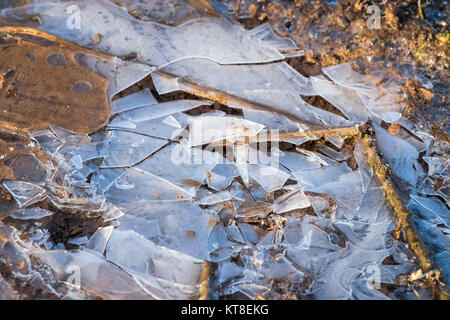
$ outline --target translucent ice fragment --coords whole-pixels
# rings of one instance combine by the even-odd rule
[[[444,224],[450,228],[450,210],[440,201],[436,199],[423,197],[412,194],[410,194],[411,199],[408,205],[408,209],[417,215],[421,218],[433,223],[438,224]]]
[[[339,86],[330,82],[323,77],[310,77],[312,84],[317,94],[329,102],[343,113],[350,121],[359,123],[366,122],[370,114],[366,107],[359,96],[354,90]]]
[[[291,120],[286,117],[282,115],[278,115],[271,112],[260,110],[255,110],[244,108],[243,109],[244,118],[251,121],[264,125],[268,129],[274,130],[278,130],[278,132],[303,132],[307,127]],[[307,137],[305,138],[281,139],[284,141],[296,144],[301,144],[311,139],[312,138]]]
[[[23,208],[43,200],[45,198],[46,192],[43,188],[31,183],[20,181],[4,181],[3,185],[13,197],[19,205],[20,208]]]
[[[269,193],[277,190],[282,188],[285,183],[290,176],[290,175],[281,170],[274,167],[266,166],[255,164],[248,164],[248,173],[250,177],[251,177]]]
[[[40,208],[41,207],[33,207],[35,208],[21,209],[16,211],[11,214],[10,217],[11,217],[18,220],[37,220],[53,215],[54,213],[48,210]]]
[[[211,205],[222,202],[227,201],[232,199],[232,198],[231,194],[227,191],[219,191],[221,192],[214,193],[210,193],[210,194],[203,197],[199,200],[196,202],[200,205]]]
[[[197,186],[203,183],[206,178],[206,171],[210,171],[217,163],[222,163],[223,159],[219,154],[194,148],[189,148],[182,144],[173,143],[155,154],[138,165],[138,168],[153,174],[173,183],[186,188],[190,186]]]
[[[252,38],[260,42],[264,45],[276,49],[280,51],[299,51],[299,48],[293,40],[289,38],[285,38],[281,37],[274,32],[269,23],[264,23],[247,31],[247,34]]]
[[[149,297],[135,282],[132,278],[115,265],[108,262],[94,251],[85,250],[79,251],[51,250],[47,251],[41,250],[35,250],[33,253],[38,259],[49,266],[54,272],[57,281],[66,281],[71,275],[76,277],[80,281],[79,285],[87,291],[100,297],[108,299],[149,299]]]
[[[394,84],[387,89],[382,86],[377,86],[377,83],[373,79],[354,71],[350,63],[346,63],[338,65],[332,66],[323,69],[324,73],[340,86],[352,89],[356,91],[368,109],[376,116],[387,122],[391,123],[396,121],[401,117],[401,113],[404,108],[404,106],[398,103],[401,97],[399,88],[398,90]]]
[[[218,191],[228,188],[234,179],[239,176],[239,173],[235,166],[231,164],[218,164],[210,171],[206,171],[206,175],[208,187]]]
[[[189,122],[190,131],[189,138],[189,145],[194,146],[201,145],[212,142],[219,141],[226,139],[230,141],[234,141],[238,138],[256,136],[265,126],[248,120],[231,117],[223,117],[207,116],[203,117],[191,118]]]
[[[275,213],[282,213],[298,209],[306,208],[311,206],[310,202],[306,195],[302,192],[304,191],[300,189],[299,190],[295,190],[288,193],[280,197],[275,200],[274,209]]]
[[[148,105],[131,110],[126,111],[122,112],[118,118],[114,119],[116,123],[127,120],[133,123],[136,123],[159,118],[168,116],[169,115],[181,112],[190,110],[203,105],[209,105],[212,103],[210,101],[200,100],[175,100],[157,104]]]
[[[298,181],[302,184],[306,186],[318,186],[338,179],[341,175],[352,172],[346,163],[342,163],[332,166],[328,166],[321,168],[304,169],[293,172],[293,176],[292,178]]]
[[[131,110],[139,107],[157,104],[157,101],[152,94],[149,88],[146,88],[141,91],[137,92],[116,100],[111,103],[111,109],[112,109],[111,113],[112,115]]]
[[[114,230],[107,245],[106,254],[107,259],[113,262],[134,276],[150,295],[158,299],[186,299],[197,292],[202,266],[195,263],[199,261],[188,255],[163,247],[156,245],[151,241],[133,231],[126,231]]]
[[[100,167],[102,168],[125,167],[130,167],[140,162],[167,144],[167,141],[160,139],[142,135],[129,132],[113,130],[115,131],[110,131],[109,144],[109,151]]]
[[[211,88],[234,97],[238,97],[254,104],[265,107],[270,111],[274,111],[312,124],[332,126],[349,126],[350,122],[338,115],[310,105],[301,98],[298,94],[309,95],[315,94],[308,79],[302,76],[288,65],[284,63],[277,63],[266,65],[250,65],[228,66],[218,65],[208,61],[195,60],[191,62],[182,61],[163,68],[164,72],[177,75],[182,79],[207,88]],[[202,74],[197,70],[203,69]]]
[[[80,64],[86,65],[95,71],[108,79],[108,87],[107,92],[110,100],[115,95],[120,92],[146,77],[151,73],[152,68],[146,65],[128,61],[123,61],[117,58],[110,60],[79,52],[75,57]]]
[[[137,53],[140,60],[148,64],[158,66],[187,57],[201,57],[223,64],[235,64],[268,62],[280,59],[284,57],[275,49],[262,45],[257,41],[253,41],[243,28],[224,19],[212,19],[204,18],[190,20],[176,27],[168,26],[146,21],[137,20],[127,13],[123,8],[105,0],[99,0],[94,3],[87,1],[82,1],[63,3],[54,3],[33,4],[22,7],[18,10],[10,9],[2,13],[6,17],[13,18],[18,16],[39,15],[41,23],[41,29],[83,46],[88,46],[115,56],[125,56],[131,53]],[[81,16],[87,21],[91,22],[88,27],[75,30],[69,29],[66,24],[66,8],[72,4],[77,5]],[[93,40],[97,34],[104,36],[97,42]],[[126,35],[122,31],[126,30]]]
[[[169,201],[176,201],[182,199],[188,199],[193,196],[179,187],[157,176],[137,168],[130,168],[123,173],[114,183],[105,194],[107,200],[114,204],[140,202],[147,202],[164,200]]]
[[[100,228],[96,230],[94,234],[89,238],[89,240],[86,245],[87,248],[98,252],[103,255],[112,232],[115,228],[112,226],[108,226],[106,227]]]
[[[302,154],[296,152],[292,152],[284,151],[279,157],[279,161],[281,164],[292,172],[313,169],[321,168],[321,163],[314,157]]]
[[[121,230],[133,230],[138,233],[158,244],[184,253],[199,259],[207,259],[207,244],[210,233],[218,221],[218,217],[207,214],[196,204],[190,201],[179,201],[175,202],[159,202],[137,203],[124,203],[120,205],[121,209],[127,214],[119,219],[120,224],[118,228]]]
[[[376,135],[377,146],[386,158],[390,167],[395,175],[411,185],[415,186],[417,182],[417,172],[413,167],[414,161],[418,158],[419,154],[414,146],[407,142],[391,134],[386,130],[374,124],[374,127]]]

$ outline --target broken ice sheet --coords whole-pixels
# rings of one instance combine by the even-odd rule
[[[253,178],[258,184],[262,186],[267,193],[275,191],[282,188],[285,183],[290,176],[289,174],[281,170],[274,167],[255,164],[248,164],[248,172],[249,176]]]
[[[201,145],[213,142],[224,140],[234,141],[239,138],[256,136],[265,126],[248,120],[231,117],[206,116],[204,117],[191,117],[189,120],[189,126],[190,130],[189,137],[189,145],[194,146]]]
[[[102,255],[104,254],[107,244],[112,233],[115,227],[111,226],[106,226],[108,227],[98,228],[95,232],[89,239],[86,245],[87,248],[91,250],[96,251]]]
[[[33,208],[21,209],[14,212],[9,217],[19,220],[37,220],[53,215],[54,213],[48,210],[39,207],[35,207]]]
[[[105,260],[104,257],[95,252],[86,249],[81,251],[50,250],[46,251],[39,249],[33,250],[33,255],[52,269],[56,280],[61,281],[67,281],[70,276],[75,274],[80,282],[81,288],[90,293],[102,298],[111,299],[149,299],[149,297],[135,282],[132,277],[128,275],[117,266]]]
[[[158,201],[162,200],[171,201],[175,201],[183,199],[189,199],[193,196],[190,190],[186,191],[170,182],[153,174],[137,168],[132,167],[125,171],[104,194],[107,200],[116,205],[123,203],[144,202]]]
[[[355,90],[371,113],[389,123],[396,122],[401,117],[401,113],[405,106],[398,102],[401,97],[400,90],[393,85],[386,89],[382,86],[377,86],[377,83],[373,79],[368,77],[353,70],[351,63],[346,63],[324,68],[323,72],[337,84],[343,87]]]
[[[156,245],[151,241],[131,230],[127,231],[114,230],[109,240],[106,250],[106,259],[118,265],[128,273],[132,275],[143,289],[155,299],[186,299],[198,293],[198,287],[202,270],[202,265],[196,264],[198,260],[188,255],[163,247]]]
[[[277,115],[271,112],[259,110],[254,110],[247,108],[243,108],[244,118],[251,121],[264,125],[266,129],[273,130],[278,130],[278,132],[302,132],[308,129],[307,127],[291,120],[286,117],[281,115]],[[284,141],[299,145],[311,139],[309,136],[304,138],[281,139],[281,141]]]
[[[19,205],[20,208],[23,208],[38,202],[42,201],[46,195],[46,190],[34,184],[22,181],[4,181],[3,185],[13,197]]]
[[[27,5],[16,9],[7,9],[1,12],[4,17],[11,19],[33,15],[38,15],[41,23],[40,28],[45,31],[54,34],[74,43],[116,56],[126,56],[132,53],[137,53],[140,60],[147,64],[159,66],[188,57],[201,57],[222,64],[236,64],[270,62],[284,58],[277,50],[263,45],[251,39],[243,28],[224,19],[212,19],[204,18],[190,20],[176,27],[168,26],[152,22],[138,20],[129,15],[125,9],[107,0],[99,0],[94,3],[90,1],[64,2],[51,2]],[[72,30],[67,27],[66,8],[71,5],[77,5],[81,16],[90,23],[80,30]],[[98,42],[94,41],[96,33],[103,36]]]
[[[189,116],[181,112],[190,110],[203,105],[210,105],[211,102],[203,100],[177,100],[138,108],[123,112],[109,123],[108,128],[128,131],[143,134],[150,136],[168,139],[173,139],[185,129],[188,123]]]
[[[373,125],[376,135],[376,140],[378,148],[381,151],[388,162],[393,174],[400,178],[409,184],[415,187],[418,179],[416,170],[413,168],[414,162],[419,156],[417,149],[412,145],[404,140],[397,137],[391,134],[386,130],[375,124]]]
[[[207,259],[207,244],[210,233],[218,221],[218,217],[214,215],[209,215],[196,204],[190,201],[163,202],[142,203],[124,203],[119,206],[126,214],[119,219],[120,224],[118,230],[133,230],[148,239],[158,244],[184,253],[202,260]]]
[[[302,189],[298,189],[290,192],[276,199],[274,206],[274,211],[279,214],[280,213],[288,212],[293,210],[306,208],[311,206],[309,199],[307,198]]]
[[[340,163],[340,164],[322,167],[323,168],[303,168],[299,170],[293,171],[293,174],[291,178],[297,181],[301,184],[305,186],[317,186],[337,180],[341,175],[352,172],[346,163]]]
[[[116,100],[111,103],[111,115],[113,115],[134,109],[140,107],[157,104],[158,103],[152,94],[149,88],[146,88],[141,91],[137,92]]]
[[[197,203],[200,205],[211,205],[227,201],[232,199],[231,195],[228,191],[224,190],[226,191],[220,191],[216,193],[210,193],[198,200]]]
[[[311,77],[311,82],[317,94],[329,102],[345,115],[351,122],[365,123],[368,119],[370,114],[358,95],[354,90],[339,86],[326,80],[322,75],[317,77]]]
[[[140,162],[167,144],[167,140],[160,139],[124,131],[113,130],[109,132],[108,143],[109,141],[109,151],[101,165],[101,168],[126,167],[130,167]]]
[[[198,186],[204,182],[206,178],[206,171],[210,171],[217,163],[224,163],[223,157],[217,153],[207,151],[195,148],[190,148],[180,143],[173,143],[155,154],[141,163],[137,167],[140,169],[162,178],[187,190],[191,190],[191,186]]]
[[[234,179],[240,175],[234,164],[218,164],[211,170],[206,172],[207,183],[209,187],[217,191],[223,190],[229,187]]]

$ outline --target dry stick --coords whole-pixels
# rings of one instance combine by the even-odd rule
[[[403,231],[410,247],[417,257],[424,274],[432,269],[432,263],[427,252],[420,244],[419,239],[414,232],[409,223],[408,218],[410,214],[405,208],[396,191],[395,186],[389,175],[390,171],[378,154],[375,141],[370,134],[361,134],[360,132],[359,137],[362,142],[366,154],[368,159],[368,163],[373,169],[386,195],[386,199],[392,207],[398,219],[398,223],[395,229],[395,236],[398,240],[400,237],[400,232]],[[447,295],[439,283],[438,284],[438,288],[439,298],[443,300],[447,300]]]
[[[207,261],[204,261],[203,264],[202,272],[200,278],[201,282],[200,289],[200,295],[199,300],[208,300],[209,298],[210,279],[211,277],[211,262]]]
[[[317,139],[327,136],[352,136],[357,135],[359,131],[353,127],[346,127],[342,128],[336,128],[328,129],[312,130],[300,132],[288,132],[276,133],[264,131],[264,132],[252,137],[245,136],[243,140],[239,140],[234,143],[227,140],[223,140],[214,142],[207,145],[213,147],[216,146],[228,146],[236,144],[241,144],[262,143],[266,142],[279,141],[288,139],[301,138],[311,137]]]

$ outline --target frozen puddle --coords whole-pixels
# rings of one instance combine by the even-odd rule
[[[435,262],[449,278],[450,216],[448,208],[448,144],[438,141],[401,116],[405,106],[398,102],[401,95],[392,78],[379,85],[376,79],[355,72],[350,63],[324,69],[322,77],[304,77],[283,61],[286,57],[302,54],[290,39],[280,38],[265,24],[249,31],[222,18],[201,16],[174,27],[136,19],[123,8],[105,0],[68,2],[52,1],[35,1],[28,5],[1,11],[5,18],[19,20],[31,15],[39,15],[40,29],[78,45],[117,57],[137,55],[133,62],[80,53],[81,65],[109,81],[104,91],[110,106],[110,121],[103,130],[75,130],[52,123],[46,128],[35,128],[27,133],[36,147],[30,151],[36,168],[21,167],[17,159],[11,165],[15,179],[3,179],[2,186],[17,204],[0,215],[0,299],[38,297],[67,299],[196,299],[200,298],[275,299],[401,299],[430,298],[428,291],[407,281],[408,275],[420,268],[406,242],[393,239],[396,219],[378,180],[368,165],[361,141],[353,134],[313,134],[322,130],[356,127],[371,119],[378,147],[389,164],[394,178],[404,186],[411,217],[425,243],[433,249]],[[205,99],[175,99],[160,103],[148,88],[113,100],[114,96],[151,74],[158,96],[184,90]],[[67,6],[75,6],[87,22],[77,31],[66,28]],[[91,227],[61,235],[56,227],[61,219],[87,222]],[[321,97],[335,106],[342,116],[307,104],[300,95]],[[32,286],[32,293],[22,293],[17,283]],[[392,123],[401,125],[395,135],[387,129]],[[39,168],[43,173],[31,181],[28,177]],[[222,110],[213,107],[214,100],[222,102]],[[206,279],[202,274],[208,265],[211,274]],[[64,62],[56,57],[52,64],[59,65]],[[81,84],[79,90],[90,90]]]

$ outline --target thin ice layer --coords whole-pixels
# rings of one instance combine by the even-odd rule
[[[125,171],[114,183],[105,194],[107,200],[114,204],[141,202],[147,202],[164,200],[169,201],[176,201],[182,199],[188,199],[192,197],[192,194],[185,190],[163,179],[148,172],[133,167]]]
[[[82,46],[89,46],[97,50],[117,56],[126,56],[132,53],[138,53],[139,58],[147,64],[159,66],[188,57],[200,57],[214,61],[221,64],[235,64],[268,62],[284,58],[276,49],[261,45],[258,41],[253,41],[243,28],[224,19],[201,18],[188,21],[176,27],[169,26],[147,21],[141,21],[134,18],[123,8],[111,2],[104,0],[99,0],[94,3],[90,1],[64,2],[51,2],[27,5],[16,9],[7,9],[2,13],[5,17],[12,19],[29,15],[39,15],[41,23],[40,29]],[[84,21],[89,21],[88,27],[68,29],[66,8],[72,5],[77,5]],[[99,41],[93,40],[97,34],[103,35]]]
[[[79,283],[72,283],[80,286],[88,292],[107,299],[148,299],[150,298],[135,282],[132,278],[115,265],[107,261],[101,256],[94,251],[85,250],[81,251],[49,250],[47,251],[37,249],[32,254],[52,269],[58,281],[65,281],[72,279],[71,281],[79,281]]]
[[[140,162],[167,144],[166,140],[159,139],[129,132],[113,130],[109,132],[108,142],[109,144],[109,150],[102,163],[100,168],[126,167],[130,167]]]
[[[418,158],[419,154],[416,148],[412,145],[404,140],[397,137],[391,134],[386,130],[374,124],[374,128],[376,135],[377,146],[387,160],[394,174],[412,186],[416,185],[418,179],[416,170],[414,168],[414,163]]]
[[[398,102],[401,97],[401,91],[394,85],[389,85],[389,82],[381,86],[377,86],[377,84],[374,80],[353,70],[351,63],[345,63],[339,65],[331,66],[323,69],[323,72],[335,82],[339,86],[355,90],[371,113],[376,116],[389,123],[396,122],[401,116],[404,106]]]
[[[157,101],[152,94],[149,88],[145,88],[145,89],[116,100],[111,103],[111,115],[114,115],[120,113],[140,107],[157,104]]]
[[[157,299],[185,299],[198,293],[198,287],[202,270],[201,264],[196,264],[197,260],[191,256],[157,245],[133,231],[126,231],[114,230],[108,243],[106,254],[107,260],[111,261],[118,265],[133,276],[139,285],[143,287],[148,294]]]

